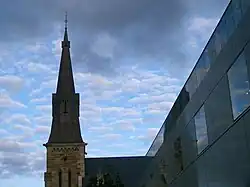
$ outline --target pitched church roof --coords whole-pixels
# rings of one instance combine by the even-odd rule
[[[84,186],[88,185],[88,179],[91,177],[98,175],[100,173],[104,173],[102,174],[108,173],[113,177],[114,177],[118,174],[121,179],[121,181],[124,185],[124,187],[130,187],[137,186],[138,179],[140,179],[140,177],[146,169],[148,165],[152,159],[152,157],[144,156],[134,156],[132,157],[114,157],[92,158],[86,158],[85,160],[85,164],[86,178]]]
[[[75,92],[73,73],[70,55],[70,42],[68,38],[67,23],[67,16],[66,14],[65,25],[64,39],[62,42],[62,51],[59,72],[56,93],[53,94],[52,103],[52,110],[53,118],[50,136],[47,144],[54,143],[83,143],[80,130],[79,113],[79,104],[80,106],[79,98],[79,94]]]

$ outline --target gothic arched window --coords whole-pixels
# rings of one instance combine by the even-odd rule
[[[59,187],[62,187],[62,171],[60,170],[58,176],[59,174],[58,178],[59,182]]]
[[[71,170],[69,170],[68,173],[68,187],[71,187]]]

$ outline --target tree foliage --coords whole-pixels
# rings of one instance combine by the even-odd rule
[[[86,187],[124,187],[124,184],[123,184],[119,175],[118,173],[115,177],[112,177],[109,173],[105,173],[105,174],[90,177],[88,181],[89,181]]]

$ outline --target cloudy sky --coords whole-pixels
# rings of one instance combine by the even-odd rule
[[[0,187],[11,187],[44,186],[42,174],[45,169],[45,148],[41,145],[46,142],[48,137],[51,123],[51,93],[55,92],[61,48],[60,43],[63,36],[64,12],[68,10],[69,30],[69,37],[71,41],[71,53],[77,92],[81,93],[81,127],[84,139],[89,144],[87,150],[89,157],[103,156],[144,155],[162,124],[174,101],[224,10],[229,0],[135,0],[72,0],[68,1],[64,0],[11,0],[1,3],[0,21],[1,25],[0,34]]]

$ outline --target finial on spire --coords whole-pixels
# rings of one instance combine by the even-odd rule
[[[67,30],[68,19],[67,16],[67,10],[65,13],[65,30]]]
[[[68,33],[67,28],[68,24],[67,11],[65,13],[65,22],[64,20],[65,24],[64,39],[62,42],[62,49],[64,47],[68,47],[69,48],[70,47],[70,43],[68,39],[68,35],[67,31]]]

